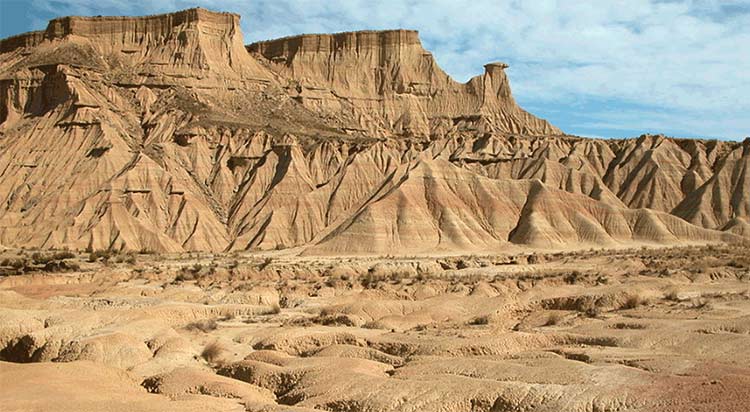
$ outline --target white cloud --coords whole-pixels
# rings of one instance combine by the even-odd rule
[[[608,125],[612,129],[639,130],[654,124],[679,134],[737,137],[750,134],[750,75],[750,1],[691,0],[679,1],[652,0],[568,1],[476,0],[469,2],[442,0],[425,1],[407,0],[370,1],[362,0],[175,0],[146,3],[111,0],[33,0],[32,7],[43,12],[58,14],[144,14],[169,11],[200,5],[211,9],[235,11],[241,14],[246,40],[251,41],[307,32],[329,32],[364,29],[411,28],[420,30],[423,41],[447,72],[462,81],[481,72],[483,63],[496,60],[509,62],[514,91],[519,100],[546,113],[558,113],[566,131],[575,132],[580,123],[565,120],[565,107],[607,102],[606,107],[591,113],[590,125]]]

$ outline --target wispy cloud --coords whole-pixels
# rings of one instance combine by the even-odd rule
[[[117,0],[32,0],[30,15],[105,14],[144,14],[164,12],[200,5],[208,8],[241,13],[246,40],[251,41],[307,32],[329,32],[364,29],[411,28],[420,30],[423,41],[447,72],[462,81],[481,72],[483,63],[499,60],[511,63],[510,73],[517,99],[540,115],[549,117],[565,130],[574,133],[627,135],[657,129],[679,135],[739,138],[750,133],[750,51],[750,2],[746,0],[597,0],[567,1],[475,0],[471,2],[398,0],[376,2],[360,0],[178,0],[143,2],[124,2]],[[582,109],[590,110],[583,120]]]

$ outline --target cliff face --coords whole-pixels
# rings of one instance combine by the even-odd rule
[[[629,140],[598,140],[559,135],[561,131],[516,106],[502,63],[487,64],[484,74],[462,84],[454,81],[438,67],[413,31],[363,32],[300,36],[243,47],[237,15],[196,10],[143,18],[75,17],[52,20],[47,30],[0,41],[0,245],[168,251],[207,250],[212,251],[301,247],[309,253],[375,253],[488,252],[517,247],[572,247],[696,241],[737,241],[750,234],[750,198],[747,190],[748,144],[646,136]]]
[[[562,134],[559,129],[527,113],[518,107],[512,97],[508,80],[503,70],[507,64],[488,64],[484,75],[478,76],[463,84],[453,81],[437,64],[431,54],[423,48],[417,32],[404,30],[338,33],[331,35],[304,35],[250,44],[247,49],[259,58],[267,61],[270,68],[284,77],[295,81],[291,91],[304,105],[325,114],[345,112],[349,114],[354,127],[371,133],[385,135],[393,132],[420,135],[442,135],[460,129],[486,132],[490,131],[529,134]]]
[[[244,48],[238,15],[229,13],[217,13],[198,8],[175,13],[142,17],[65,17],[51,20],[44,32],[33,32],[0,42],[0,50],[17,56],[31,54],[30,63],[38,65],[47,63],[56,64],[63,62],[96,67],[106,67],[114,72],[122,83],[148,83],[156,85],[189,85],[198,78],[209,86],[220,84],[224,87],[226,81],[238,81],[243,79],[268,81],[272,76],[248,56]],[[62,48],[71,56],[57,56],[55,52]]]
[[[45,38],[45,31],[34,31],[32,32],[24,33],[0,40],[0,53],[8,53],[20,48],[33,47],[39,45]]]

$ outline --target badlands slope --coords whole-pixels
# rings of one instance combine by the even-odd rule
[[[298,36],[244,45],[237,15],[193,9],[170,14],[144,17],[68,17],[51,20],[46,30],[0,40],[0,349],[0,411],[5,412],[183,411],[480,412],[747,412],[750,401],[750,267],[750,143],[676,139],[652,135],[620,141],[572,137],[515,104],[503,63],[487,63],[483,73],[464,84],[453,81],[423,48],[416,32],[403,30]]]
[[[486,64],[484,73],[463,84],[453,81],[422,47],[417,32],[404,30],[299,36],[244,45],[237,15],[193,9],[171,14],[145,17],[68,17],[52,20],[45,31],[28,33],[0,41],[0,225],[0,244],[11,247],[110,249],[163,252],[261,250],[299,248],[308,254],[416,254],[436,252],[489,252],[524,247],[549,248],[736,241],[748,236],[750,143],[673,139],[655,135],[625,140],[597,140],[569,136],[516,105],[502,63]]]

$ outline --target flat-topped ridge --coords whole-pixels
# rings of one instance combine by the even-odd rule
[[[211,24],[214,28],[222,28],[228,31],[236,30],[239,26],[240,15],[227,12],[216,12],[202,8],[192,8],[176,12],[143,16],[73,16],[61,17],[50,20],[45,30],[34,31],[13,36],[0,40],[0,53],[10,52],[18,48],[35,46],[46,40],[58,39],[73,35],[85,37],[98,37],[128,32],[134,32],[144,34],[165,35],[171,32],[173,28],[187,23],[202,22]]]
[[[328,34],[302,34],[255,42],[246,46],[248,51],[261,54],[268,58],[273,58],[285,53],[294,52],[325,52],[343,48],[365,49],[374,47],[411,46],[423,47],[417,30],[393,29],[391,30],[373,30],[351,31]]]
[[[279,42],[286,41],[290,41],[303,38],[329,38],[333,37],[338,38],[343,38],[351,36],[380,36],[403,35],[407,35],[419,41],[419,33],[417,30],[407,29],[386,29],[382,30],[363,30],[347,31],[332,33],[305,33],[286,36],[273,39],[261,40],[250,44],[246,47],[251,47],[258,44]]]
[[[139,17],[121,16],[99,16],[89,17],[73,16],[58,18],[50,20],[46,32],[47,36],[51,38],[57,38],[69,35],[100,35],[108,33],[115,33],[134,28],[140,32],[156,32],[160,34],[182,24],[194,22],[205,22],[215,24],[226,24],[228,28],[234,27],[234,23],[238,23],[240,17],[238,14],[223,12],[215,12],[201,8],[193,8],[177,12]],[[136,24],[132,27],[130,23]]]

